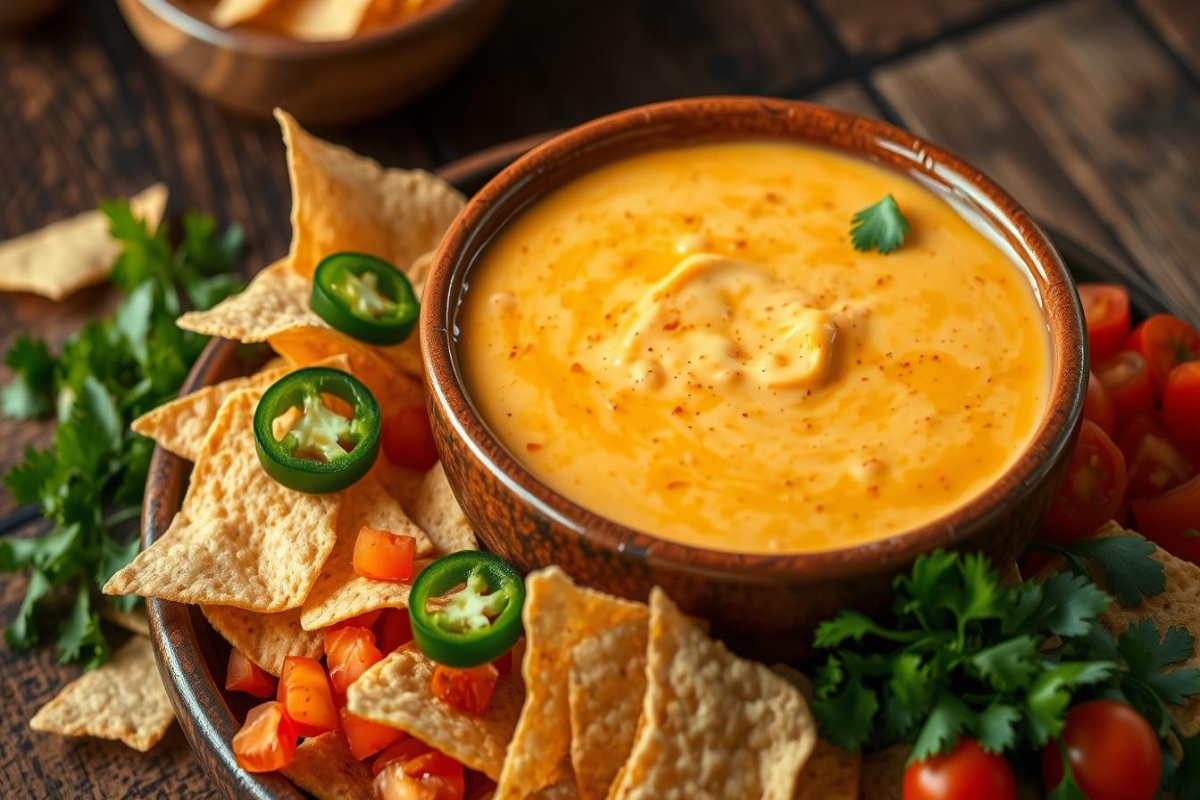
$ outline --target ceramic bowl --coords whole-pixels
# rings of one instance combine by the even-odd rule
[[[890,581],[919,555],[940,548],[978,548],[1000,561],[1013,559],[1030,539],[1059,486],[1078,427],[1087,381],[1084,323],[1073,281],[1047,236],[1005,191],[958,157],[892,125],[809,104],[757,98],[719,97],[682,100],[638,108],[593,121],[554,137],[507,168],[469,200],[438,250],[424,294],[420,326],[434,432],[449,480],[484,545],[524,571],[557,563],[581,583],[631,598],[644,599],[653,585],[661,585],[685,610],[710,620],[716,633],[742,651],[765,659],[803,657],[816,623],[846,606],[878,611],[890,600]],[[1019,255],[1039,298],[1052,347],[1052,381],[1045,413],[1031,443],[1013,466],[979,496],[935,522],[879,541],[844,549],[806,554],[746,554],[693,547],[626,527],[580,506],[540,482],[497,440],[475,409],[462,378],[454,321],[472,265],[491,237],[533,201],[597,166],[656,148],[715,141],[767,138],[820,146],[860,156],[942,186],[975,209],[986,224]]]
[[[439,83],[480,44],[503,10],[506,0],[443,0],[399,24],[344,41],[328,42],[300,42],[247,26],[223,30],[208,23],[206,15],[212,6],[196,0],[117,0],[123,15],[141,44],[171,72],[203,96],[234,110],[267,117],[275,106],[286,108],[305,124],[342,123],[366,119],[403,105]]]

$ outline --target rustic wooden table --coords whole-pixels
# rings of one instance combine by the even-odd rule
[[[429,168],[511,138],[576,123],[618,108],[673,97],[711,93],[750,93],[809,99],[894,121],[947,146],[988,171],[1043,220],[1107,257],[1140,270],[1185,308],[1200,316],[1200,5],[1194,0],[624,0],[603,3],[517,0],[487,45],[447,84],[410,108],[372,124],[321,133],[391,165]],[[287,249],[289,196],[282,145],[275,124],[236,118],[193,96],[142,53],[110,0],[75,0],[39,28],[0,42],[0,240],[163,179],[171,186],[173,209],[200,208],[245,225],[251,245],[247,268],[263,265]],[[48,649],[21,657],[0,648],[0,797],[201,798],[214,794],[178,730],[146,756],[112,743],[64,740],[30,732],[26,720],[77,672],[55,664]],[[99,288],[57,305],[29,297],[0,297],[0,348],[22,330],[60,341],[112,302]],[[48,427],[0,421],[0,470],[16,460],[25,445],[46,443]],[[23,595],[24,580],[0,577],[0,618],[10,619]],[[11,498],[0,491],[0,519],[14,511]]]

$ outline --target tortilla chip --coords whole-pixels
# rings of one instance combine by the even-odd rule
[[[761,797],[767,800],[792,800],[799,776],[817,741],[816,725],[799,690],[766,667],[734,656],[721,643],[711,640],[680,611],[661,589],[651,591],[649,644],[647,658],[647,688],[643,710],[644,720],[614,796],[618,798],[693,797]]]
[[[102,618],[127,631],[143,636],[150,636],[148,619],[145,607],[140,605],[131,611],[127,611],[114,607],[111,603],[105,602],[101,608],[100,614]]]
[[[296,40],[316,42],[345,40],[354,36],[359,31],[373,0],[287,0],[271,7],[254,21]]]
[[[904,744],[897,744],[863,757],[858,787],[858,799],[863,800],[903,800],[903,778],[907,761],[912,750],[911,746]]]
[[[336,543],[303,607],[301,621],[304,630],[314,631],[367,612],[388,607],[403,608],[407,606],[411,582],[373,580],[356,575],[353,565],[354,547],[360,530],[365,526],[412,537],[417,543],[417,555],[431,554],[433,546],[428,536],[407,517],[399,503],[389,496],[375,479],[368,475],[344,492],[343,506],[338,519]]]
[[[348,688],[348,710],[355,715],[374,722],[399,729],[441,751],[468,767],[495,779],[500,775],[505,753],[521,712],[524,690],[520,677],[513,673],[499,677],[489,706],[482,715],[471,714],[437,700],[431,693],[430,684],[435,664],[414,647],[405,647],[392,653],[365,673]]]
[[[571,651],[568,679],[571,730],[570,755],[580,795],[585,800],[603,800],[632,749],[646,688],[645,666],[648,630],[646,620],[635,620],[614,627],[579,642]]]
[[[411,517],[430,537],[437,553],[444,554],[478,547],[476,538],[446,478],[442,464],[438,462],[423,478],[410,512]]]
[[[352,373],[370,389],[386,413],[390,409],[426,405],[421,383],[403,370],[399,365],[383,355],[381,349],[358,341],[328,327],[303,326],[289,329],[273,335],[268,341],[272,348],[295,364],[305,366],[336,355],[345,354],[350,360]]]
[[[274,335],[294,328],[308,326],[329,328],[326,324],[310,307],[310,280],[292,270],[287,260],[283,259],[261,270],[252,280],[244,291],[228,298],[209,310],[188,312],[180,317],[177,323],[180,328],[245,343],[264,342]]]
[[[522,670],[528,694],[495,793],[496,800],[517,800],[554,783],[561,778],[561,764],[568,758],[571,727],[569,704],[568,672],[572,649],[583,640],[622,623],[647,619],[646,605],[623,600],[578,586],[558,567],[550,567],[527,576],[527,597],[523,612],[527,648]]]
[[[794,800],[855,800],[858,795],[858,784],[862,758],[861,751],[850,752],[822,739],[818,739],[812,754],[801,772]],[[807,703],[811,703],[813,699],[813,688],[810,679],[798,670],[786,664],[774,664],[772,670],[798,688]]]
[[[228,605],[265,614],[300,606],[308,595],[336,541],[336,520],[341,503],[339,495],[312,495],[287,489],[269,477],[258,462],[252,430],[254,412],[260,393],[244,389],[231,394],[222,405],[202,447],[181,509],[164,535],[108,581],[104,589],[107,594],[152,596],[187,603]]]
[[[71,736],[87,736],[121,741],[133,749],[146,752],[163,738],[174,719],[174,713],[158,673],[150,639],[135,635],[113,654],[105,664],[70,683],[52,700],[38,711],[29,723],[33,730]]]
[[[279,771],[297,786],[319,800],[375,800],[372,771],[366,765],[352,756],[344,734],[337,730],[306,739],[297,746],[292,762]]]
[[[348,250],[376,255],[403,270],[436,247],[465,202],[463,195],[438,177],[421,170],[407,171],[382,168],[377,162],[309,135],[289,113],[277,109],[275,115],[281,126],[287,148],[293,205],[291,217],[293,236],[289,254],[291,266],[308,280],[321,259],[332,253]]]
[[[80,289],[103,281],[109,274],[120,251],[120,245],[109,237],[109,221],[100,210],[94,209],[25,234],[0,244],[0,290],[26,291],[58,301]],[[144,219],[151,231],[156,229],[162,218],[167,203],[168,189],[160,183],[151,186],[130,199],[130,205],[135,216]]]
[[[220,0],[211,12],[211,22],[218,27],[225,28],[244,22],[249,21],[262,14],[278,0]]]
[[[264,670],[276,676],[281,675],[284,659],[290,655],[319,658],[324,654],[322,633],[305,631],[302,627],[300,609],[295,609],[269,614],[261,614],[227,606],[205,605],[200,608],[212,626],[228,643]]]
[[[377,460],[372,469],[371,473],[390,496],[397,500],[406,511],[410,513],[417,501],[422,482],[426,476],[426,472],[401,466],[394,464],[385,457],[381,456]]]
[[[997,569],[999,574],[1000,584],[1007,586],[1013,586],[1021,583],[1023,580],[1018,564],[1014,561],[1004,565],[998,565]]]

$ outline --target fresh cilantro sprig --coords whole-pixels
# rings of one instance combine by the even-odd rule
[[[854,248],[859,251],[868,252],[875,249],[882,255],[886,255],[900,248],[911,231],[909,224],[892,195],[888,194],[878,202],[856,213],[851,220],[851,238]]]
[[[18,504],[38,504],[51,527],[39,537],[0,539],[0,569],[30,574],[25,599],[5,633],[9,647],[20,652],[52,637],[60,662],[81,661],[89,668],[99,665],[108,655],[108,645],[100,625],[99,602],[113,602],[128,610],[138,598],[102,600],[97,589],[138,552],[129,524],[138,517],[153,442],[128,431],[132,419],[173,398],[208,339],[176,328],[175,321],[183,307],[207,308],[242,288],[235,269],[242,245],[242,230],[234,224],[218,235],[215,222],[205,214],[185,215],[181,243],[172,247],[165,224],[152,233],[124,202],[101,204],[110,225],[110,235],[122,246],[110,279],[126,295],[112,317],[87,324],[54,356],[44,341],[19,336],[4,359],[15,375],[0,395],[0,404],[7,415],[25,420],[58,415],[52,448],[26,450],[24,460],[9,471],[4,481]]]

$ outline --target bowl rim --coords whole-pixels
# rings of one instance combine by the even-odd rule
[[[432,29],[453,23],[487,0],[442,0],[395,25],[343,40],[323,41],[302,41],[239,28],[222,29],[182,7],[173,0],[133,0],[164,23],[192,38],[212,46],[271,59],[315,60],[395,46],[419,38]]]
[[[1008,504],[1023,498],[1049,476],[1071,445],[1081,416],[1087,381],[1087,344],[1082,309],[1072,277],[1049,239],[1027,211],[985,174],[950,152],[889,123],[800,101],[747,96],[712,96],[666,101],[617,112],[559,133],[516,160],[470,198],[437,249],[424,291],[420,322],[421,346],[431,404],[437,404],[464,450],[525,507],[586,540],[588,544],[661,569],[742,583],[815,582],[861,575],[866,564],[872,572],[893,571],[938,548],[952,548],[1005,514]],[[743,552],[699,547],[659,537],[616,522],[578,504],[541,482],[494,436],[474,406],[463,383],[453,333],[462,279],[486,242],[474,233],[485,221],[499,217],[501,227],[530,202],[566,181],[553,182],[554,175],[577,176],[583,155],[609,146],[618,149],[668,133],[686,138],[689,127],[700,134],[686,143],[758,137],[741,123],[766,117],[804,118],[828,134],[851,131],[858,145],[807,138],[811,142],[867,157],[899,171],[931,173],[977,207],[994,230],[1006,235],[1025,261],[1023,267],[1034,284],[1048,329],[1052,357],[1050,388],[1041,421],[1018,459],[987,488],[949,513],[922,526],[851,547],[811,552]],[[550,183],[534,198],[516,198],[536,178]],[[714,130],[699,133],[699,120],[725,114]],[[588,170],[631,153],[628,149],[589,164]],[[804,141],[804,137],[775,132],[772,138]]]

